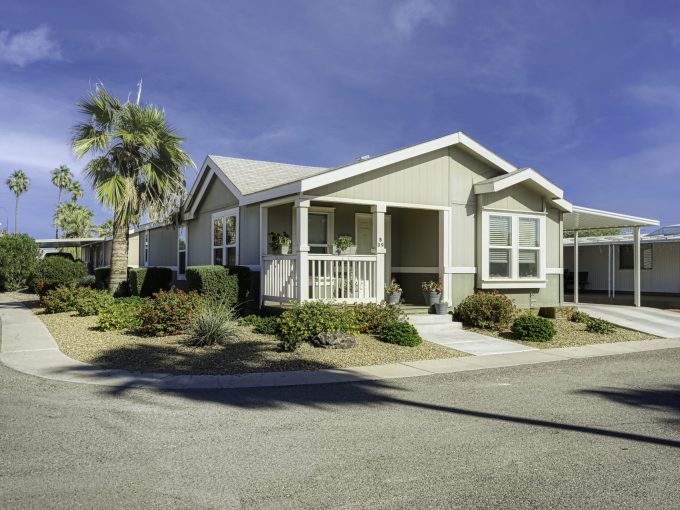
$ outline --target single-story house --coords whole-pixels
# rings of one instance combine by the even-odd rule
[[[110,265],[111,251],[111,238],[97,237],[91,238],[65,238],[37,239],[36,241],[43,254],[58,251],[65,248],[71,248],[75,249],[77,257],[90,267],[101,267]],[[129,235],[129,246],[128,259],[130,267],[138,267],[139,263],[139,255],[137,251],[139,243],[137,239],[138,233],[132,230]]]
[[[560,305],[564,300],[562,239],[565,219],[571,214],[581,227],[608,222],[613,213],[575,207],[563,197],[563,190],[534,169],[517,167],[461,132],[373,157],[365,156],[349,164],[332,169],[210,155],[205,160],[183,206],[181,226],[143,225],[137,230],[139,266],[170,266],[178,280],[184,279],[187,266],[216,264],[248,266],[260,275],[261,304],[318,299],[349,303],[382,301],[386,284],[393,280],[401,285],[406,304],[422,305],[421,281],[442,279],[444,299],[454,306],[477,289],[496,290],[510,296],[519,307]],[[269,244],[271,233],[291,235],[290,253],[274,252]],[[351,236],[351,247],[340,252],[334,244],[338,236]],[[632,216],[627,226],[639,225]]]

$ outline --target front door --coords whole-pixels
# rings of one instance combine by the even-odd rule
[[[355,236],[357,249],[356,251],[357,255],[372,255],[373,232],[372,215],[365,213],[356,213],[355,218]],[[391,257],[391,216],[385,214],[385,284],[389,283],[391,279],[392,268]]]

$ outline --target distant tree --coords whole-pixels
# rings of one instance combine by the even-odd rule
[[[166,123],[164,111],[154,106],[140,104],[140,93],[135,103],[127,102],[122,104],[101,87],[93,91],[78,106],[85,119],[74,127],[73,149],[78,158],[90,154],[95,157],[85,166],[85,172],[102,204],[113,209],[111,268],[108,291],[115,294],[122,292],[127,278],[128,250],[128,234],[130,225],[139,223],[143,214],[147,214],[151,222],[167,218],[175,214],[185,189],[184,167],[193,165],[191,158],[182,148],[183,139],[177,136]]]
[[[92,220],[94,216],[94,212],[88,208],[72,201],[68,201],[59,205],[56,210],[53,220],[53,224],[61,230],[64,238],[71,238],[88,237],[92,234],[94,227]]]
[[[19,196],[27,192],[30,184],[30,181],[23,171],[20,169],[14,171],[7,180],[6,183],[11,192],[15,193],[15,222],[14,233],[18,233],[18,212]]]
[[[72,202],[77,202],[77,200],[83,197],[84,193],[83,189],[79,181],[73,181],[69,186],[67,190],[71,195]]]
[[[52,184],[58,188],[58,201],[55,210],[56,215],[56,209],[61,205],[62,191],[70,189],[68,188],[72,185],[73,175],[67,165],[60,165],[59,167],[52,170],[51,173],[52,178],[51,179]],[[55,232],[55,238],[59,237],[57,228]]]
[[[96,233],[101,237],[109,237],[112,235],[113,227],[113,221],[110,219],[108,219],[95,228]]]
[[[585,229],[579,231],[579,237],[598,237],[607,236],[618,235],[622,232],[620,228],[601,228],[599,229]],[[564,236],[566,238],[574,238],[574,231],[565,231]]]

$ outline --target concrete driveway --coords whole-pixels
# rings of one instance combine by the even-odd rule
[[[109,388],[41,379],[0,367],[0,508],[514,508],[677,508],[680,492],[680,348],[657,351],[388,381],[293,387],[205,391]]]
[[[594,317],[604,319],[621,326],[651,334],[664,338],[675,338],[680,337],[680,313],[649,307],[638,307],[618,305],[586,304],[578,303],[578,309]]]

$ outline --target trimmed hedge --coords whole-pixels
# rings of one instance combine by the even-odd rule
[[[43,297],[48,291],[62,285],[76,285],[83,278],[87,275],[87,267],[81,262],[75,262],[62,257],[48,257],[38,261],[30,278],[29,285],[32,291]]]
[[[186,277],[189,291],[196,291],[210,301],[220,302],[230,307],[240,310],[245,307],[248,301],[253,299],[251,288],[253,276],[251,270],[244,266],[191,266],[186,269]]]
[[[456,318],[469,326],[490,329],[501,330],[508,326],[512,321],[515,313],[515,308],[513,303],[506,295],[495,292],[478,292],[465,298],[456,309],[455,314]]]
[[[278,333],[281,349],[285,351],[295,351],[304,341],[309,341],[319,333],[330,332],[339,332],[353,334],[357,334],[360,328],[350,307],[335,307],[330,304],[319,301],[307,301],[302,304],[294,303],[292,307],[278,317]]]
[[[548,319],[534,315],[529,312],[518,317],[513,323],[511,328],[514,338],[521,340],[537,342],[544,342],[549,341],[556,335],[556,329],[553,323]]]
[[[422,339],[414,326],[407,322],[395,321],[383,325],[378,336],[379,339],[384,342],[403,346],[414,347],[422,343]]]
[[[161,267],[150,267],[148,268],[128,268],[128,283],[131,295],[134,296],[149,297],[161,290],[169,290],[172,279],[172,269]]]
[[[95,286],[100,289],[107,289],[110,280],[111,268],[109,267],[99,267],[94,269],[95,282]]]
[[[0,290],[13,291],[24,287],[29,279],[36,265],[39,254],[39,249],[37,243],[29,236],[25,234],[8,234],[4,235],[0,235]]]

